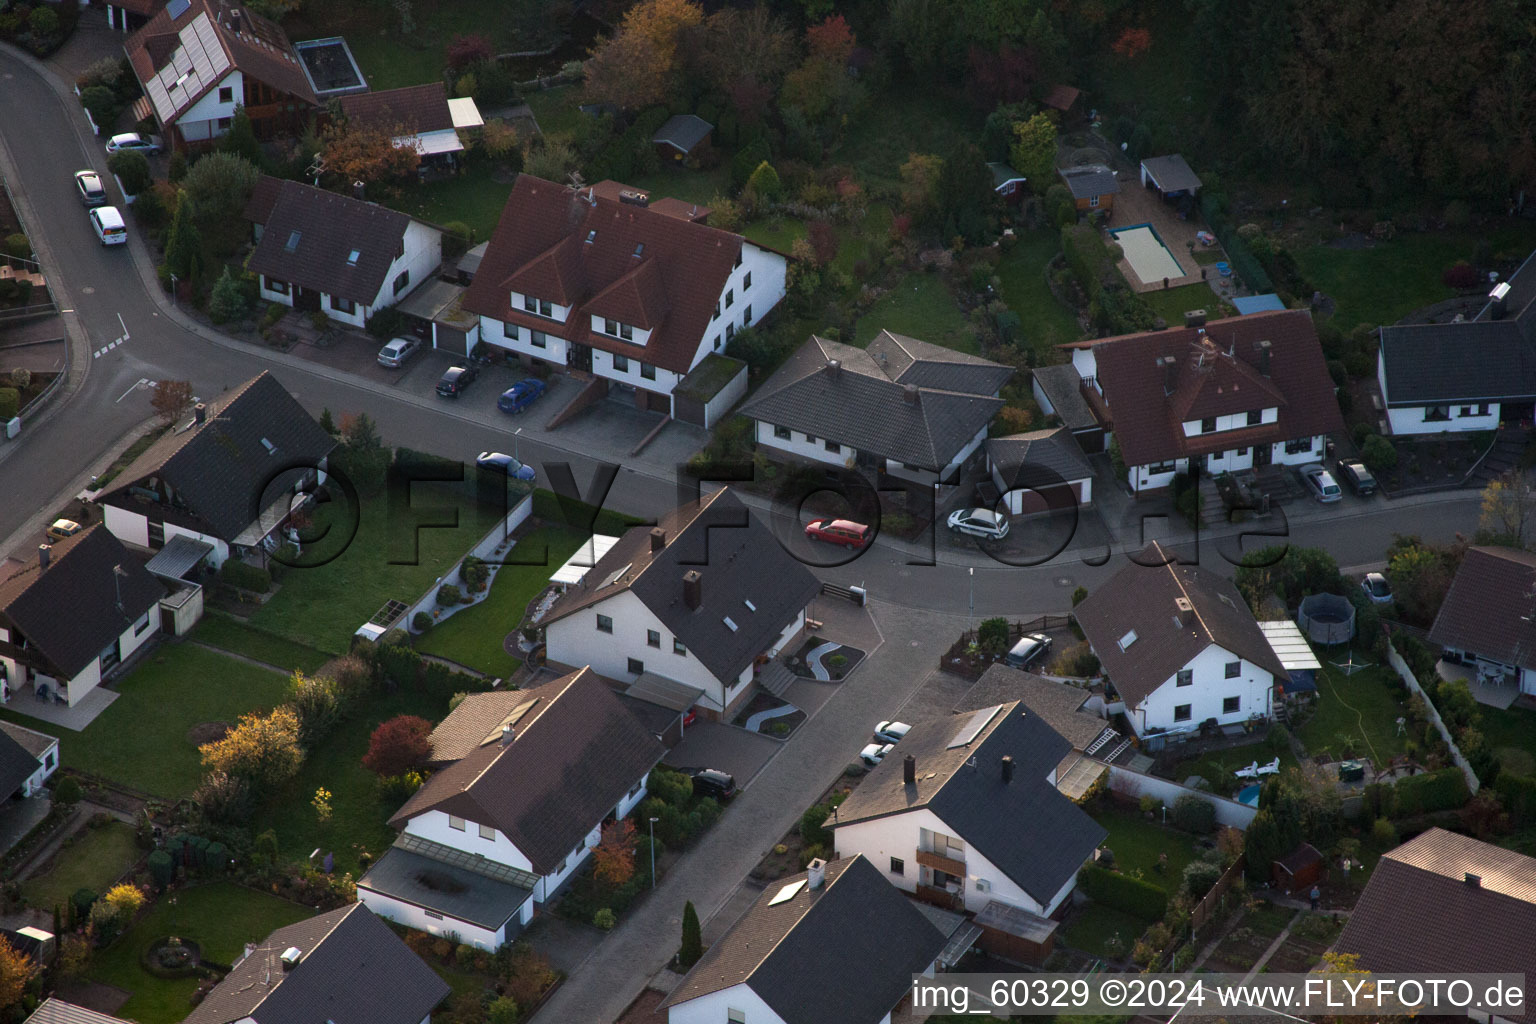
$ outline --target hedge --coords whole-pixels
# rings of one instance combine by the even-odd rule
[[[1518,828],[1523,827],[1536,818],[1536,778],[1514,774],[1508,771],[1501,771],[1494,785],[1494,790],[1501,799],[1511,818],[1511,824]]]
[[[1246,243],[1237,235],[1223,209],[1224,200],[1212,191],[1205,191],[1199,196],[1202,215],[1226,252],[1231,268],[1254,293],[1273,292],[1275,284]]]
[[[1093,865],[1087,865],[1080,871],[1078,882],[1083,892],[1091,898],[1108,906],[1149,921],[1161,919],[1167,911],[1168,893],[1159,886]]]
[[[19,410],[20,394],[18,389],[9,387],[0,387],[0,421],[8,420],[15,417]]]
[[[1398,780],[1394,787],[1393,818],[1399,818],[1460,808],[1468,802],[1470,794],[1465,777],[1458,767],[1450,767]]]

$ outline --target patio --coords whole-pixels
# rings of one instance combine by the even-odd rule
[[[1436,673],[1446,681],[1463,681],[1468,685],[1474,697],[1479,703],[1502,710],[1507,709],[1521,696],[1515,676],[1501,673],[1480,673],[1472,667],[1440,660],[1436,665]]]
[[[1115,198],[1114,212],[1107,229],[1114,232],[1138,225],[1149,225],[1184,271],[1183,277],[1168,277],[1168,288],[1201,282],[1218,276],[1214,266],[1203,266],[1195,262],[1190,250],[1191,243],[1197,251],[1212,247],[1203,246],[1195,235],[1206,227],[1196,212],[1187,220],[1181,220],[1175,206],[1161,199],[1157,192],[1141,185],[1135,174],[1122,175],[1122,190]],[[1128,260],[1121,259],[1119,268],[1132,288],[1138,292],[1160,290],[1164,287],[1162,278],[1145,283],[1137,277]]]
[[[49,697],[37,698],[35,682],[28,682],[10,691],[10,699],[3,705],[7,709],[30,718],[76,732],[83,731],[120,696],[119,692],[99,685],[88,693],[73,706],[57,703]]]

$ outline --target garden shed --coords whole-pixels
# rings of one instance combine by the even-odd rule
[[[1305,841],[1284,858],[1275,860],[1272,864],[1272,880],[1277,887],[1292,894],[1305,890],[1322,880],[1326,872],[1324,859],[1319,851]]]

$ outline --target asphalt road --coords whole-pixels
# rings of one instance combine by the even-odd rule
[[[19,200],[36,248],[72,326],[79,361],[66,394],[16,441],[0,444],[0,538],[10,538],[58,497],[85,485],[90,468],[151,413],[143,380],[190,379],[199,397],[211,398],[264,369],[272,369],[309,410],[367,412],[376,419],[386,440],[453,457],[506,445],[505,421],[486,403],[447,406],[422,388],[406,391],[255,346],[207,337],[163,307],[148,251],[136,234],[129,246],[103,247],[96,242],[75,192],[71,172],[89,166],[106,173],[103,145],[90,135],[78,105],[15,53],[0,50],[0,166]],[[849,564],[816,570],[825,580],[866,586],[874,594],[899,605],[961,613],[1022,615],[1066,609],[1075,586],[1094,586],[1123,564],[1123,553],[1094,565],[1070,554],[1034,568],[1006,566],[938,537],[938,565],[913,565],[914,549],[880,543]],[[1346,566],[1374,566],[1396,532],[1441,539],[1474,529],[1478,506],[1474,497],[1449,496],[1424,504],[1376,503],[1366,513],[1309,519],[1290,527],[1292,541],[1326,547]],[[678,485],[671,471],[631,459],[623,464],[605,504],[631,514],[653,516],[674,505]],[[570,462],[578,485],[585,489],[595,470],[593,459],[529,425],[519,454],[538,467],[552,460]],[[1228,564],[1208,542],[1199,551],[1205,564]]]

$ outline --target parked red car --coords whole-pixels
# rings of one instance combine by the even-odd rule
[[[835,520],[815,520],[805,526],[804,531],[808,538],[840,545],[850,549],[865,547],[872,538],[871,527],[849,520],[837,519]]]

